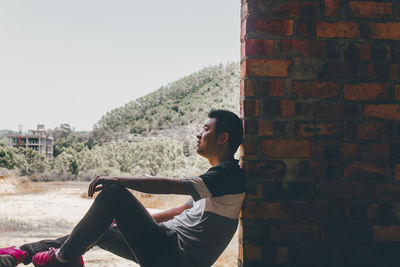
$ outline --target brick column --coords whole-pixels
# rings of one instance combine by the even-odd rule
[[[248,177],[247,188],[248,192],[242,212],[240,233],[239,266],[400,266],[400,6],[399,1],[352,1],[334,0],[298,1],[242,0],[241,41],[241,110],[245,131],[242,162]]]

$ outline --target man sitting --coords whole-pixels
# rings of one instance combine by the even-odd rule
[[[84,266],[81,255],[95,245],[127,259],[132,260],[145,267],[174,266],[174,267],[211,266],[229,243],[237,228],[239,214],[245,194],[245,181],[243,172],[234,158],[234,154],[242,141],[243,133],[241,120],[234,113],[223,110],[209,112],[209,118],[197,136],[197,153],[209,161],[211,168],[200,176],[178,179],[163,177],[113,177],[101,176],[94,179],[89,186],[88,194],[91,198],[96,191],[101,191],[85,215],[69,235],[55,240],[45,240],[20,246],[0,249],[0,266],[15,266],[20,263],[32,263],[36,266]],[[176,194],[191,195],[190,199],[182,205],[151,216],[142,205],[126,188],[130,188],[142,192],[156,194]]]

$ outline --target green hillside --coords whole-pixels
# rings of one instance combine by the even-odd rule
[[[212,109],[228,109],[238,113],[239,111],[239,63],[228,63],[230,64],[208,67],[172,83],[134,101],[129,102],[124,106],[113,110],[104,115],[97,124],[98,128],[110,129],[114,130],[124,128],[128,130],[131,134],[140,135],[144,135],[151,132],[159,132],[162,130],[174,129],[198,123],[204,121],[208,112]]]

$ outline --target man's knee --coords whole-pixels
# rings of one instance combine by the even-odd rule
[[[106,184],[102,190],[102,192],[107,193],[115,194],[119,194],[128,192],[128,190],[123,186],[115,184]]]

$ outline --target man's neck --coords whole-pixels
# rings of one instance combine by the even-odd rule
[[[213,167],[220,163],[225,161],[229,161],[234,160],[234,155],[232,154],[228,154],[226,155],[218,156],[211,158],[208,159],[209,162],[212,167]]]

